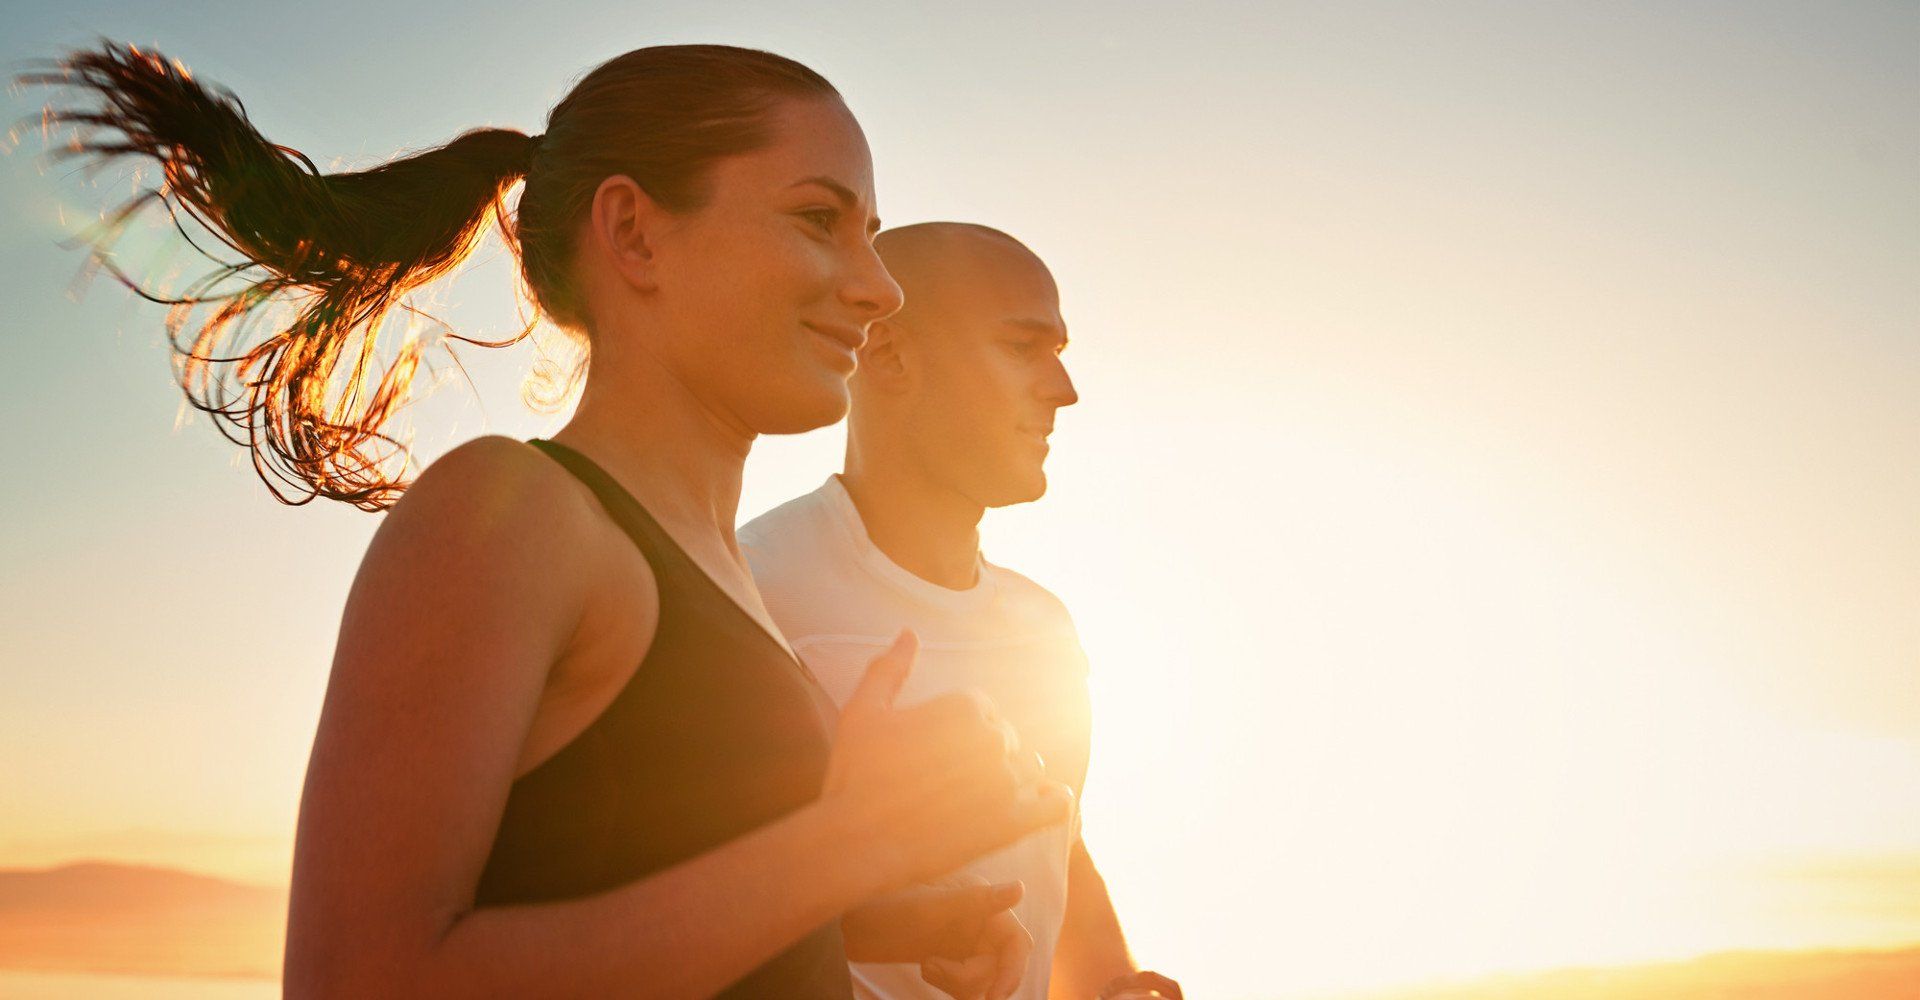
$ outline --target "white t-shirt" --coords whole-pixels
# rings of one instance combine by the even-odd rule
[[[1068,858],[1079,831],[1077,800],[1087,769],[1090,723],[1085,656],[1065,606],[1048,591],[1019,574],[980,559],[976,586],[960,592],[921,579],[892,561],[872,543],[850,497],[836,475],[817,490],[771,510],[737,533],[768,609],[796,652],[839,705],[848,699],[871,661],[906,627],[918,633],[920,654],[896,704],[908,706],[950,691],[977,688],[989,695],[1029,748],[1042,752],[1049,777],[1067,783],[1077,794],[1073,817],[961,868],[995,883],[1022,880],[1026,891],[1014,911],[1035,942],[1017,999],[1043,1000],[1065,910]],[[940,1000],[946,996],[923,981],[915,964],[855,963],[852,967],[856,996],[884,1000]]]

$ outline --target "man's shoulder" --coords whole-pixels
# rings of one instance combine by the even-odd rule
[[[736,537],[742,548],[766,552],[775,551],[796,543],[822,526],[820,489],[793,498],[773,507],[736,529]]]
[[[771,583],[810,569],[817,573],[822,567],[821,561],[832,547],[837,527],[827,506],[823,486],[772,508],[737,529],[736,538],[753,574],[763,590]]]
[[[991,576],[998,591],[1015,604],[1040,617],[1052,619],[1071,627],[1071,616],[1064,601],[1043,585],[1024,574],[982,558],[983,570]]]

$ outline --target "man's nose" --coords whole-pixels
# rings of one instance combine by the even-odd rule
[[[1057,408],[1073,405],[1080,399],[1064,364],[1056,357],[1049,377],[1043,387],[1043,398],[1048,404]]]

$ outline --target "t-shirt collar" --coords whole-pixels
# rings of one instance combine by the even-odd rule
[[[984,607],[994,599],[996,591],[989,565],[976,550],[976,579],[974,585],[964,590],[948,588],[924,579],[901,566],[872,542],[857,508],[837,473],[829,476],[820,491],[836,522],[846,534],[846,540],[862,565],[887,585],[927,604],[957,610]]]

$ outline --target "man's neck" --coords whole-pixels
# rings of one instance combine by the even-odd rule
[[[908,463],[867,461],[851,449],[841,481],[859,513],[871,542],[896,564],[928,582],[954,590],[967,590],[978,582],[979,523],[985,509],[948,488],[915,474]]]

